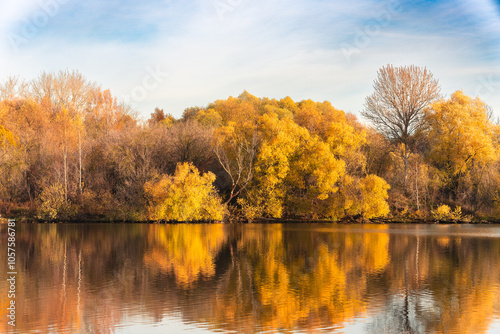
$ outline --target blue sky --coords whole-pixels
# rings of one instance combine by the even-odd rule
[[[254,95],[275,98],[290,96],[295,100],[312,99],[320,101],[329,100],[337,108],[358,114],[362,110],[365,97],[372,92],[372,83],[379,68],[386,64],[427,66],[440,81],[445,97],[462,88],[468,95],[482,97],[500,117],[500,1],[485,0],[433,1],[380,1],[358,0],[344,1],[308,0],[184,0],[124,1],[30,0],[0,1],[0,82],[14,74],[30,80],[41,72],[75,69],[132,105],[146,119],[157,106],[179,118],[185,108],[197,105],[204,106],[215,100],[239,95],[245,89]]]

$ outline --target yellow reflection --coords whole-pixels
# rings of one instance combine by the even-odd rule
[[[363,254],[362,263],[366,270],[373,271],[380,271],[384,269],[388,264],[390,260],[388,249],[389,241],[389,235],[386,233],[365,233],[363,236]]]
[[[450,243],[450,238],[448,237],[439,237],[437,240],[438,244],[444,247],[447,247]]]
[[[111,333],[116,326],[126,325],[132,308],[144,322],[160,322],[165,317],[173,314],[193,323],[203,322],[213,329],[242,332],[268,331],[273,332],[311,332],[334,326],[341,327],[344,323],[376,313],[386,318],[381,323],[396,325],[404,332],[417,331],[421,328],[433,333],[485,333],[499,316],[500,276],[500,241],[496,238],[484,238],[445,236],[440,237],[390,232],[387,228],[375,226],[356,227],[313,229],[277,225],[167,225],[70,228],[63,226],[30,226],[30,232],[19,233],[18,240],[24,251],[18,254],[19,267],[15,301],[28,301],[16,311],[18,333],[35,329],[42,332],[82,332]],[[5,317],[7,301],[3,292],[0,296],[0,316]],[[7,332],[6,322],[0,322],[0,332]],[[0,256],[0,267],[6,267],[8,261]],[[411,329],[404,327],[416,323],[421,327]],[[174,276],[176,280],[169,280],[162,274]]]
[[[207,277],[213,276],[215,272],[214,258],[218,253],[225,239],[224,230],[224,226],[220,224],[208,225],[198,225],[155,225],[150,228],[148,235],[148,241],[151,246],[144,256],[144,262],[147,267],[154,271],[161,271],[166,273],[173,272],[177,283],[181,288],[186,289],[190,287],[200,276]]]
[[[246,258],[238,258],[234,267],[227,274],[227,280],[234,278],[233,282],[225,280],[219,291],[215,305],[214,323],[225,323],[225,329],[238,329],[236,325],[228,325],[236,319],[242,319],[266,330],[302,328],[310,328],[340,324],[366,312],[366,300],[363,294],[366,289],[366,277],[356,277],[364,266],[371,271],[380,270],[387,266],[390,260],[388,253],[389,236],[385,233],[355,234],[321,233],[324,238],[332,238],[336,243],[343,244],[341,250],[330,247],[328,241],[317,243],[307,243],[313,237],[306,231],[300,233],[297,239],[289,240],[280,224],[264,228],[250,227],[246,229],[239,244],[240,251]],[[244,287],[253,286],[256,292],[245,292]],[[254,281],[248,285],[241,283],[248,280]],[[248,304],[252,298],[252,309]]]

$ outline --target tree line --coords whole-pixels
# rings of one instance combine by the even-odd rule
[[[49,220],[86,219],[177,221],[209,220],[216,221],[254,220],[263,218],[328,219],[392,217],[466,220],[475,217],[496,218],[500,213],[499,126],[492,121],[492,112],[483,101],[458,91],[448,98],[441,96],[438,82],[427,69],[414,66],[398,67],[387,65],[379,70],[372,95],[367,96],[362,114],[371,124],[366,126],[353,115],[333,107],[330,102],[294,101],[289,97],[280,99],[258,98],[245,91],[239,96],[213,102],[204,107],[188,107],[178,120],[158,107],[145,122],[127,105],[119,102],[110,92],[89,81],[77,71],[45,72],[30,82],[11,77],[0,86],[0,215]]]

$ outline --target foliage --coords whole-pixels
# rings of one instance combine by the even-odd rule
[[[346,174],[339,182],[339,191],[333,195],[319,207],[326,217],[334,219],[340,219],[346,216],[351,216],[360,215],[367,219],[386,216],[389,212],[389,206],[387,202],[388,196],[388,191],[391,187],[383,179],[375,175],[368,175],[363,178],[354,178]]]
[[[435,219],[440,220],[461,221],[470,222],[472,218],[471,216],[467,215],[463,215],[461,206],[456,206],[454,210],[452,211],[450,207],[447,205],[442,205],[437,208],[436,209],[431,211],[432,217]]]
[[[442,192],[448,195],[460,205],[467,206],[471,211],[476,211],[486,204],[492,206],[491,199],[498,188],[498,169],[495,164],[499,161],[499,145],[497,133],[498,125],[493,124],[489,119],[487,107],[479,98],[474,99],[457,90],[448,100],[443,100],[433,104],[426,114],[426,118],[428,125],[429,151],[427,156],[430,163],[443,172]]]
[[[214,152],[221,166],[229,177],[230,181],[230,187],[227,199],[228,203],[240,194],[247,186],[253,177],[255,159],[259,142],[259,138],[253,124],[247,122],[239,123],[229,121],[227,125],[219,127],[215,132],[214,141]]]
[[[496,160],[497,149],[493,130],[494,126],[488,118],[486,104],[477,98],[473,99],[465,95],[460,90],[453,94],[449,100],[443,100],[433,104],[426,115],[429,128],[430,153],[429,157],[432,163],[444,169],[451,176],[467,174],[474,165],[483,166]]]
[[[344,172],[344,162],[336,158],[329,145],[319,137],[311,134],[307,129],[298,125],[290,118],[279,119],[277,114],[265,114],[259,118],[259,130],[263,140],[255,164],[255,181],[247,195],[247,199],[244,203],[244,211],[254,214],[260,210],[261,215],[279,218],[283,216],[283,209],[287,215],[312,215],[315,203],[327,199],[330,194],[337,191],[336,182]]]
[[[435,210],[431,211],[431,213],[434,218],[434,219],[443,220],[449,218],[451,212],[451,208],[447,205],[441,205]]]
[[[163,175],[158,181],[148,182],[144,186],[146,195],[148,199],[148,215],[150,219],[157,220],[173,220],[180,221],[203,220],[214,220],[219,221],[223,219],[224,213],[224,208],[212,184],[215,179],[215,175],[209,172],[201,175],[196,167],[188,163],[182,163],[177,166],[174,175]]]
[[[108,90],[88,81],[77,71],[46,72],[28,83],[12,77],[0,87],[0,201],[17,203],[34,209],[32,213],[52,219],[73,214],[64,207],[68,203],[79,211],[80,217],[120,219],[222,219],[226,209],[219,202],[221,197],[232,214],[241,214],[251,221],[260,218],[341,219],[347,216],[380,217],[389,214],[424,218],[439,202],[462,208],[464,212],[496,217],[500,211],[497,199],[500,189],[500,126],[490,120],[491,114],[484,102],[457,91],[448,99],[429,104],[440,94],[437,82],[427,69],[413,66],[395,67],[388,65],[379,71],[372,96],[367,97],[365,115],[376,128],[370,128],[360,123],[354,116],[334,107],[327,101],[258,98],[245,91],[238,96],[216,101],[204,107],[188,107],[180,120],[157,107],[148,121],[141,122],[130,107],[118,101]],[[57,189],[47,185],[62,185],[65,202],[59,202]],[[451,219],[467,219],[458,211]]]
[[[0,102],[0,148],[5,147],[3,146],[10,145],[15,146],[17,145],[17,141],[14,134],[3,125],[3,119],[4,115],[8,112],[8,107],[5,102],[1,101]]]
[[[388,197],[387,192],[390,187],[383,179],[375,175],[369,175],[360,181],[361,197],[361,210],[364,217],[368,219],[376,217],[381,217],[386,216],[389,212],[389,206],[386,201]]]
[[[0,123],[0,147],[7,145],[10,145],[15,146],[16,144],[16,140],[13,134],[6,128],[2,125]]]
[[[40,195],[38,199],[39,204],[37,211],[37,218],[47,220],[66,219],[71,217],[75,213],[71,203],[68,202],[65,197],[65,192],[64,185],[57,183],[52,185],[45,188]]]

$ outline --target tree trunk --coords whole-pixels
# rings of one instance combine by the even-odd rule
[[[407,184],[408,166],[408,158],[409,152],[406,143],[404,143],[404,164],[404,188],[405,194],[407,191]]]
[[[419,198],[418,181],[418,162],[416,162],[416,167],[415,172],[416,170],[415,180],[416,196],[417,210],[419,210]]]
[[[64,170],[64,182],[65,196],[65,200],[67,200],[68,188],[68,177],[67,168],[68,170],[67,163],[67,149],[68,151],[67,144],[67,137],[66,126],[65,128],[64,134],[65,136],[65,140],[63,150]]]
[[[82,151],[81,134],[81,130],[79,130],[79,188],[80,194],[81,196],[83,191],[82,186],[83,188],[82,181]]]

